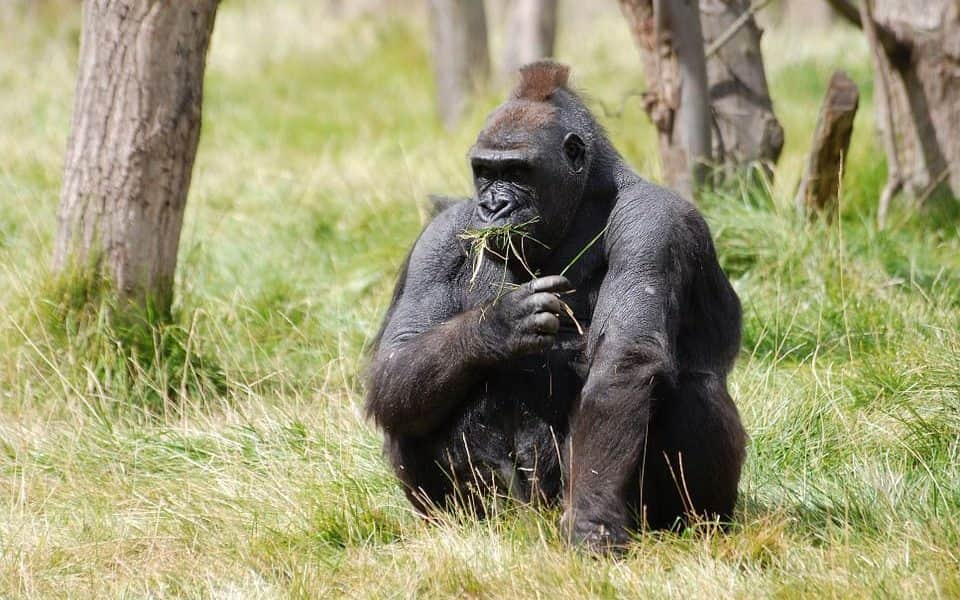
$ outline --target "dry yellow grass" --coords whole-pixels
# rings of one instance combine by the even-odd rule
[[[176,324],[148,333],[136,355],[117,347],[118,336],[80,286],[51,287],[47,271],[71,101],[79,19],[74,3],[48,3],[30,13],[0,11],[0,391],[0,597],[596,597],[960,597],[960,387],[956,376],[960,355],[960,240],[955,203],[915,215],[901,210],[888,234],[873,230],[873,205],[884,175],[867,110],[858,117],[840,223],[808,226],[796,221],[789,197],[829,71],[843,65],[871,96],[865,46],[857,32],[767,32],[765,43],[773,94],[789,140],[775,190],[729,189],[702,203],[722,258],[745,304],[745,347],[731,383],[751,438],[737,522],[730,533],[643,534],[625,560],[595,559],[566,549],[556,530],[557,515],[518,507],[489,522],[456,521],[430,527],[415,519],[379,453],[379,436],[362,417],[362,354],[385,306],[395,271],[421,223],[417,206],[428,192],[465,193],[471,184],[463,155],[500,90],[490,90],[458,131],[444,134],[433,115],[428,64],[419,13],[336,18],[308,0],[267,3],[236,0],[222,4],[210,59],[203,137],[182,240]],[[613,5],[583,18],[566,18],[559,53],[600,114],[642,85],[637,55]],[[622,115],[602,118],[617,146],[644,173],[656,174],[655,142],[638,101],[627,99]]]

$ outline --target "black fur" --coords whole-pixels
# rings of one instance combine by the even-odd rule
[[[410,501],[423,513],[459,505],[485,516],[498,497],[547,502],[565,501],[564,526],[573,540],[601,548],[623,545],[631,529],[680,527],[693,516],[730,520],[736,498],[746,435],[725,384],[740,344],[741,313],[738,298],[719,266],[708,227],[694,206],[667,190],[642,179],[627,166],[578,97],[566,87],[558,87],[539,104],[516,96],[494,112],[470,154],[476,185],[476,198],[447,207],[426,227],[408,257],[376,345],[369,374],[367,409],[384,431],[386,451]],[[546,277],[532,278],[517,260],[504,261],[488,254],[472,282],[474,260],[460,235],[467,229],[533,220],[530,234],[549,248],[517,238],[529,267]],[[558,274],[602,231],[602,237],[560,278]],[[570,306],[585,331],[581,337],[559,301]]]

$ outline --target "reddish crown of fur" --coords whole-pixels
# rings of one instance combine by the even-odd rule
[[[556,108],[548,102],[554,93],[567,85],[570,67],[553,61],[540,61],[523,66],[519,70],[519,81],[511,95],[511,99],[494,112],[479,137],[480,142],[490,145],[500,145],[496,142],[506,142],[514,132],[533,132],[550,123],[555,116]]]
[[[536,102],[543,102],[549,99],[558,89],[566,87],[570,70],[568,66],[552,61],[538,61],[524,66],[519,69],[519,81],[512,95],[514,99],[524,99]]]

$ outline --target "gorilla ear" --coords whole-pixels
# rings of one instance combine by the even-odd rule
[[[585,144],[581,137],[576,134],[571,132],[565,136],[562,145],[562,151],[565,159],[568,165],[574,173],[578,173],[582,172],[585,166],[586,158],[586,151]]]

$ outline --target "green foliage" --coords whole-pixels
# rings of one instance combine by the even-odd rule
[[[765,61],[788,143],[773,185],[733,182],[701,200],[722,261],[745,305],[744,350],[730,383],[751,438],[737,520],[730,533],[643,534],[624,561],[594,559],[566,549],[557,530],[558,512],[512,507],[488,522],[455,517],[428,526],[413,514],[380,454],[380,438],[361,414],[364,351],[375,331],[403,255],[420,228],[422,199],[430,192],[466,193],[471,185],[463,154],[502,89],[485,92],[458,131],[443,133],[434,115],[423,20],[401,14],[336,19],[306,0],[269,3],[240,0],[222,3],[209,62],[203,133],[182,239],[173,319],[118,320],[102,284],[75,274],[51,281],[48,270],[73,81],[79,16],[76,4],[55,1],[0,24],[0,142],[0,514],[0,597],[103,596],[463,596],[662,597],[719,596],[960,597],[960,384],[960,207],[944,197],[919,212],[897,202],[887,232],[875,230],[875,203],[886,174],[872,127],[870,67],[862,35],[845,29],[814,35],[775,29],[765,35]],[[655,136],[634,93],[643,87],[638,58],[614,5],[594,19],[565,22],[559,51],[619,148],[642,172],[657,176]],[[806,224],[797,217],[791,196],[831,69],[847,68],[863,91],[836,221]]]
[[[146,309],[118,307],[109,282],[96,276],[92,269],[75,268],[59,275],[41,274],[44,279],[37,289],[21,288],[18,294],[10,294],[8,308],[12,326],[19,338],[18,342],[32,349],[37,358],[57,375],[60,384],[75,392],[95,393],[88,403],[100,415],[133,408],[158,414],[178,410],[180,401],[193,402],[225,393],[227,388],[224,372],[214,360],[203,354],[197,336],[197,313],[188,321],[180,315],[160,315],[148,305]]]

